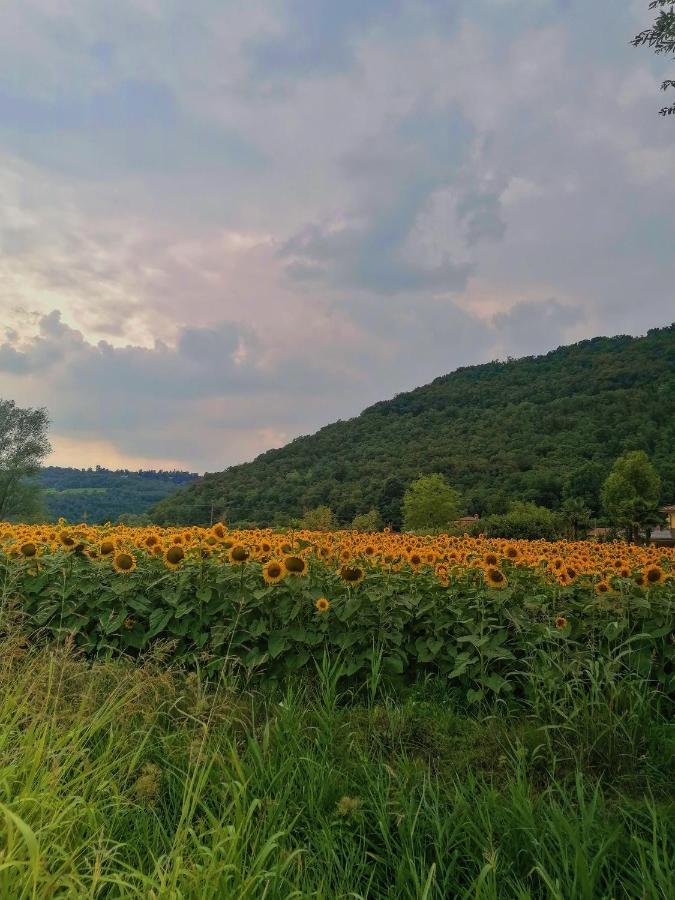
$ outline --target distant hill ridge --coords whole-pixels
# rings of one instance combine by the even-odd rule
[[[567,497],[580,496],[597,515],[599,489],[615,458],[628,449],[645,449],[660,472],[665,502],[675,498],[675,325],[649,331],[645,337],[595,337],[542,355],[460,368],[421,387],[370,406],[355,418],[337,422],[221,473],[208,474],[158,503],[151,512],[159,523],[208,523],[211,509],[229,521],[270,524],[326,503],[346,523],[356,514],[377,507],[386,523],[400,524],[400,500],[407,485],[421,473],[440,472],[463,493],[468,513],[502,512],[512,500],[526,499],[555,509]]]
[[[50,519],[55,520],[62,516],[71,522],[101,523],[107,521],[116,521],[120,515],[140,515],[146,513],[150,507],[180,487],[189,483],[197,478],[196,473],[173,470],[112,470],[99,466],[92,468],[78,468],[46,466],[39,473],[38,480],[45,488],[45,501]]]

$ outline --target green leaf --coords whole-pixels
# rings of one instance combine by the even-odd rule
[[[149,621],[149,628],[147,636],[149,640],[154,637],[166,628],[166,626],[174,614],[174,610],[164,610],[160,608],[155,610],[150,614]]]
[[[268,651],[271,658],[274,659],[280,655],[287,646],[287,642],[284,636],[278,633],[270,635],[268,642]]]
[[[404,670],[404,661],[398,655],[391,655],[383,658],[383,666],[389,674],[402,674]]]
[[[480,680],[481,684],[482,684],[496,694],[499,694],[503,687],[508,683],[506,679],[496,673],[494,673],[488,676],[483,676]]]

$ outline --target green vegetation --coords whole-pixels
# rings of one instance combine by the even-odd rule
[[[58,897],[255,898],[404,898],[488,900],[634,898],[665,900],[675,895],[673,805],[673,734],[667,698],[647,676],[623,675],[622,649],[609,658],[595,657],[589,668],[558,669],[564,654],[534,654],[524,662],[529,689],[521,699],[469,711],[444,680],[426,680],[402,692],[382,677],[376,657],[366,678],[348,690],[339,664],[318,656],[313,676],[251,691],[236,670],[212,680],[166,667],[160,650],[136,663],[121,659],[84,660],[67,641],[49,650],[28,644],[19,626],[4,617],[0,647],[0,833],[3,847],[0,895],[15,900]]]
[[[560,537],[564,530],[564,518],[562,514],[557,514],[546,508],[532,503],[515,501],[510,507],[509,511],[503,514],[487,516],[477,521],[474,527],[469,527],[469,531],[483,534],[489,537],[500,537],[514,539],[539,540],[537,539],[554,540]]]
[[[0,520],[38,521],[45,519],[41,488],[30,479],[39,471],[42,462],[51,449],[47,439],[48,417],[45,409],[18,408],[13,401],[0,399]]]
[[[94,468],[82,469],[47,466],[40,470],[37,481],[45,490],[46,514],[41,521],[55,521],[62,517],[71,522],[103,523],[107,521],[115,522],[122,516],[138,516],[147,512],[149,508],[180,487],[193,481],[197,476],[193,473],[179,471],[147,470],[110,470],[100,466]]]
[[[443,476],[437,473],[432,473],[415,480],[406,491],[403,498],[403,522],[405,530],[447,530],[461,514],[461,498],[458,492],[448,484]]]
[[[348,651],[345,675],[363,676],[377,654],[385,674],[414,679],[423,674],[440,674],[473,703],[487,696],[505,698],[524,693],[524,663],[536,653],[559,658],[557,665],[564,676],[589,667],[598,657],[611,658],[620,646],[631,651],[624,662],[637,665],[639,674],[648,669],[664,688],[673,688],[671,636],[675,623],[673,581],[662,567],[652,563],[648,590],[637,581],[628,560],[618,560],[626,573],[607,585],[607,600],[596,596],[593,576],[578,577],[578,565],[571,584],[547,579],[535,560],[545,549],[536,544],[527,557],[513,545],[515,565],[503,559],[501,568],[456,570],[450,583],[431,566],[422,566],[427,551],[437,555],[431,544],[417,548],[417,560],[399,571],[373,566],[353,562],[348,568],[355,578],[346,580],[343,572],[312,558],[292,556],[280,568],[289,574],[279,583],[265,583],[260,562],[226,564],[218,557],[185,556],[184,547],[173,545],[177,563],[167,550],[163,557],[118,550],[111,564],[77,552],[44,554],[40,556],[0,555],[0,582],[4,603],[17,603],[28,629],[58,642],[68,639],[91,655],[114,650],[136,654],[161,641],[170,642],[174,658],[212,672],[221,670],[224,658],[236,659],[250,677],[279,678],[311,667],[318,647],[335,656]],[[235,544],[244,560],[250,554],[244,544]],[[549,550],[551,566],[563,548]],[[614,554],[601,564],[615,569]],[[33,553],[35,542],[20,545]]]
[[[637,47],[645,45],[650,47],[656,54],[675,55],[675,0],[649,0],[649,10],[658,10],[655,20],[652,26],[638,34],[631,43]],[[675,102],[669,106],[662,107],[660,111],[661,116],[675,115]],[[675,79],[665,79],[660,86],[664,92],[671,88],[675,88]]]
[[[468,512],[486,515],[505,513],[513,501],[525,501],[557,511],[567,499],[578,498],[594,517],[601,515],[600,490],[615,460],[627,451],[642,450],[649,455],[661,479],[663,500],[668,503],[675,495],[675,325],[641,337],[594,338],[541,356],[462,368],[425,386],[372,406],[354,419],[338,422],[242,465],[202,478],[156,505],[153,516],[160,523],[208,523],[211,504],[228,522],[253,521],[264,525],[303,516],[304,510],[328,505],[341,523],[349,524],[355,516],[376,508],[385,524],[401,527],[403,493],[420,474],[441,473],[462,495]]]

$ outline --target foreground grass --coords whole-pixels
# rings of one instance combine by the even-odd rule
[[[607,660],[575,679],[556,678],[555,661],[532,660],[531,695],[510,706],[469,710],[456,705],[443,682],[431,681],[402,693],[382,684],[375,666],[369,683],[348,691],[339,677],[339,664],[319,663],[315,679],[258,690],[230,681],[207,684],[199,676],[165,668],[161,660],[88,662],[68,648],[29,648],[19,632],[9,629],[0,647],[0,897],[288,898],[293,897],[451,898],[669,898],[675,896],[672,773],[673,736],[663,695]]]

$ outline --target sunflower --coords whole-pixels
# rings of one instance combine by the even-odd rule
[[[152,550],[155,546],[159,544],[159,537],[156,533],[152,532],[143,539],[142,543],[148,550]]]
[[[509,582],[503,572],[498,567],[488,567],[485,571],[485,579],[489,587],[499,589],[505,588]]]
[[[35,543],[31,541],[21,544],[19,549],[22,556],[29,558],[34,557],[37,553],[37,547]]]
[[[165,566],[170,569],[176,569],[181,563],[185,557],[185,553],[183,549],[180,545],[171,545],[165,552],[163,557]]]
[[[69,532],[63,531],[59,533],[59,540],[62,546],[66,549],[71,549],[77,544],[75,537]]]
[[[226,532],[225,528],[222,523],[216,523],[210,530],[211,535],[220,541],[225,538]]]
[[[120,551],[113,557],[113,567],[115,571],[121,574],[127,574],[134,570],[137,564],[134,556],[130,553],[126,551]]]
[[[115,542],[111,539],[107,539],[102,541],[99,548],[99,552],[101,556],[107,556],[113,554],[115,550]]]
[[[286,573],[283,564],[276,560],[272,559],[265,564],[262,568],[262,574],[264,579],[267,584],[276,584],[280,582],[284,579]]]
[[[663,583],[666,578],[666,574],[660,566],[656,564],[651,564],[644,569],[643,573],[647,584],[651,586]]]
[[[362,582],[365,577],[365,571],[361,568],[357,566],[342,566],[339,573],[343,581],[350,585],[356,585]]]
[[[495,552],[489,551],[483,555],[483,561],[487,567],[497,567],[499,562],[499,558]],[[457,555],[455,554],[454,558],[457,558]]]
[[[512,544],[510,544],[505,547],[504,552],[504,556],[509,560],[513,562],[519,560],[522,555],[518,547]]]
[[[423,559],[420,553],[416,551],[412,551],[408,553],[408,562],[410,566],[414,572],[418,572],[423,563]]]
[[[248,560],[250,553],[248,549],[241,544],[235,544],[228,552],[227,557],[231,565],[243,565]]]
[[[559,630],[564,630],[567,625],[567,620],[564,616],[560,615],[555,618],[555,627]]]
[[[308,569],[308,563],[303,557],[291,555],[283,557],[283,565],[287,574],[298,576],[303,576],[307,575]]]
[[[596,594],[601,594],[608,593],[612,591],[612,587],[607,580],[604,578],[597,582],[594,589]]]
[[[326,613],[330,607],[330,602],[326,597],[321,597],[316,601],[315,606],[319,613]]]

